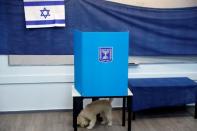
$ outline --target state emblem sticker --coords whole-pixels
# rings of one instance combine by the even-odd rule
[[[108,62],[112,62],[113,58],[113,47],[100,47],[99,50],[99,62],[103,62],[107,63]]]

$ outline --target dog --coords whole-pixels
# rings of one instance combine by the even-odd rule
[[[108,124],[110,127],[112,124],[112,108],[111,104],[113,99],[110,98],[109,100],[100,100],[94,101],[86,106],[79,114],[77,118],[77,125],[80,125],[82,127],[87,127],[87,129],[92,129],[95,125],[97,118],[97,116],[99,113],[102,118],[102,120],[101,124]]]

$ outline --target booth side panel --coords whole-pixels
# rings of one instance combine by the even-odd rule
[[[82,56],[81,58],[82,54],[82,33],[79,31],[74,31],[74,55],[75,53],[74,58],[74,74],[75,78],[74,76],[75,81],[74,79],[75,83],[75,87],[81,94],[82,92]]]

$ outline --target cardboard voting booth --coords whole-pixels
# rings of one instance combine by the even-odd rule
[[[88,32],[74,31],[74,53],[75,75],[75,87],[81,95],[86,96],[120,96],[127,95],[128,87],[128,50],[129,36],[129,32]]]

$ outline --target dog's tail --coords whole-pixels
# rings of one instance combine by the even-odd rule
[[[114,98],[109,98],[109,102],[112,103],[113,99]]]

